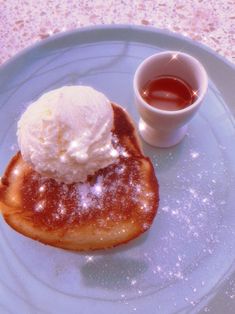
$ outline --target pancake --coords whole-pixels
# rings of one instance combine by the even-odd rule
[[[15,155],[10,162],[0,182],[0,207],[3,217],[7,224],[21,234],[48,245],[75,251],[83,251],[110,248],[129,241],[135,238],[150,228],[157,211],[159,200],[158,185],[153,166],[149,158],[143,155],[139,139],[132,121],[130,117],[125,110],[116,104],[112,104],[114,112],[114,123],[112,140],[114,148],[118,150],[119,156],[116,162],[103,169],[98,170],[94,175],[88,177],[86,182],[70,184],[59,183],[52,179],[44,177],[35,171],[23,160],[20,151]]]

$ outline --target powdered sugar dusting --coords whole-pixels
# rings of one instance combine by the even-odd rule
[[[138,221],[141,226],[142,230],[147,230],[150,226],[154,214],[156,203],[156,189],[150,185],[144,178],[141,169],[142,165],[141,160],[138,156],[131,156],[124,146],[120,143],[117,136],[113,134],[113,141],[115,150],[120,155],[116,162],[104,169],[99,170],[95,176],[89,177],[86,182],[69,185],[52,180],[44,177],[35,172],[33,172],[29,181],[25,184],[24,191],[25,208],[33,208],[37,216],[37,221],[40,220],[49,228],[54,225],[64,225],[74,223],[80,223],[91,220],[95,221],[99,227],[106,228],[109,224],[126,220],[131,216],[138,214],[136,222]],[[125,228],[119,233],[126,233]]]
[[[98,176],[97,179],[96,184],[95,182],[94,186],[91,187],[91,193],[96,196],[99,197],[102,195],[103,191],[103,190],[105,187],[103,185],[103,178],[102,176]]]
[[[220,155],[220,150],[205,154],[204,149],[199,149],[194,140],[190,138],[191,142],[186,142],[186,148],[181,146],[177,155],[177,149],[153,151],[152,159],[157,170],[160,187],[160,196],[161,200],[154,233],[149,233],[147,250],[141,251],[142,260],[148,265],[148,269],[143,276],[131,278],[128,288],[137,296],[140,291],[148,292],[161,290],[172,285],[176,282],[181,282],[180,287],[190,287],[190,291],[184,294],[183,290],[184,300],[189,307],[196,307],[199,301],[198,296],[202,290],[206,291],[210,285],[207,274],[211,272],[210,266],[205,268],[197,278],[192,279],[190,275],[197,271],[200,265],[206,265],[207,257],[216,255],[217,246],[227,247],[228,243],[221,243],[220,230],[226,230],[227,226],[222,221],[223,214],[226,210],[228,185],[232,182],[226,167],[226,163]],[[139,256],[137,249],[131,252],[132,257]],[[176,306],[178,301],[172,296],[171,302]],[[222,264],[214,265],[214,272],[220,268]],[[146,211],[144,201],[141,205],[141,210]],[[140,191],[138,185],[135,185],[136,193]]]
[[[91,207],[92,203],[92,199],[90,195],[90,189],[88,184],[86,183],[85,183],[77,186],[77,191],[80,201],[80,205],[79,209],[83,211],[83,210],[86,211]]]

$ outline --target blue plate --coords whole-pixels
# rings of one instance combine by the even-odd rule
[[[56,35],[23,51],[0,68],[0,171],[3,172],[9,160],[17,150],[16,137],[16,124],[19,117],[29,103],[36,99],[44,92],[68,84],[90,85],[106,94],[110,99],[124,106],[137,122],[138,116],[133,101],[132,81],[135,70],[143,59],[156,52],[167,50],[178,50],[186,52],[196,57],[203,63],[210,77],[209,90],[204,104],[190,125],[188,133],[182,143],[171,149],[158,149],[144,144],[145,153],[151,157],[159,180],[161,201],[158,214],[151,229],[148,233],[126,245],[111,250],[89,254],[69,252],[43,245],[18,234],[0,219],[0,313],[7,313],[149,313],[196,313],[200,312],[223,313],[234,313],[235,309],[234,265],[235,253],[235,154],[234,93],[235,71],[234,66],[207,48],[195,42],[174,34],[152,28],[128,26],[99,26]]]

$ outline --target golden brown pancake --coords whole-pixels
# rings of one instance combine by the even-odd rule
[[[19,151],[11,160],[0,183],[0,208],[5,221],[18,232],[26,236],[46,244],[65,249],[78,251],[110,248],[129,241],[149,229],[156,214],[159,201],[158,184],[150,158],[144,156],[133,124],[127,112],[119,106],[113,104],[114,115],[113,140],[113,146],[118,150],[120,155],[116,162],[88,177],[86,182],[67,185],[45,177],[34,171],[23,159]]]

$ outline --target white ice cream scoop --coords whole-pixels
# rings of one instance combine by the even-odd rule
[[[114,149],[111,142],[112,135],[111,131],[113,126],[113,110],[110,101],[101,93],[90,87],[84,86],[66,86],[46,93],[28,107],[19,120],[17,133],[19,145],[23,159],[31,165],[35,170],[43,175],[68,184],[76,182],[81,182],[86,180],[88,175],[94,174],[97,170],[105,167],[114,162],[118,154]]]

